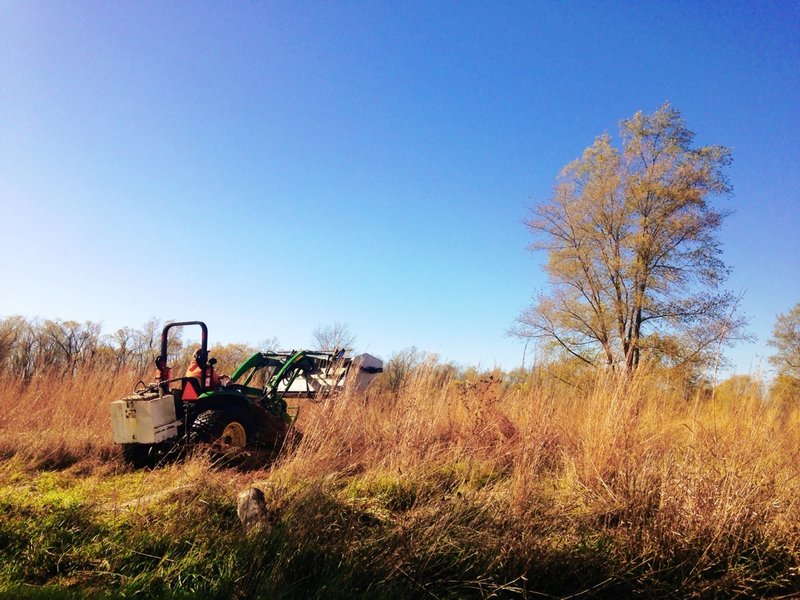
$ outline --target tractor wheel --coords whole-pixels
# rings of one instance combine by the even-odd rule
[[[145,444],[122,444],[123,460],[134,468],[137,469],[145,467],[152,466],[151,447]]]
[[[210,410],[200,413],[195,420],[191,430],[190,438],[192,442],[211,444],[215,449],[224,451],[244,449],[253,443],[254,430],[252,417],[249,411],[240,407],[233,407],[224,409]]]

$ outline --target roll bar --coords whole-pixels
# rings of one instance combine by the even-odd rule
[[[155,359],[155,363],[158,370],[158,377],[159,383],[171,379],[167,363],[168,343],[168,334],[169,330],[175,327],[180,327],[196,325],[200,326],[202,331],[201,338],[201,348],[200,353],[197,358],[197,362],[202,370],[202,381],[205,381],[206,371],[208,359],[208,330],[206,324],[200,321],[187,321],[183,322],[175,322],[167,324],[162,330],[161,337],[160,355]]]

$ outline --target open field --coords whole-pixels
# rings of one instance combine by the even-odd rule
[[[299,426],[305,434],[300,445],[271,464],[252,470],[220,468],[203,455],[150,471],[130,471],[111,442],[107,402],[130,391],[134,375],[91,370],[67,379],[43,374],[26,383],[7,377],[0,382],[0,589],[3,597],[255,597],[318,598],[499,597],[781,597],[800,592],[800,411],[795,403],[765,403],[756,390],[740,390],[738,397],[685,399],[644,373],[631,380],[607,377],[571,394],[534,378],[512,384],[497,375],[456,380],[432,363],[418,368],[393,385],[303,407]],[[272,526],[245,537],[236,516],[235,495],[251,484],[265,491]]]

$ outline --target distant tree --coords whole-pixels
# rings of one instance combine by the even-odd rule
[[[426,357],[425,353],[421,352],[415,347],[411,347],[395,352],[384,365],[383,380],[391,392],[398,392],[410,377],[420,366],[424,361]]]
[[[258,343],[257,347],[259,352],[271,352],[276,351],[279,347],[279,340],[275,337],[270,337],[272,338],[267,338]]]
[[[732,375],[720,383],[714,391],[714,396],[718,401],[727,402],[740,402],[746,398],[761,398],[763,394],[762,386],[760,381],[748,375]]]
[[[319,326],[314,329],[312,333],[312,337],[317,348],[316,349],[331,352],[341,350],[353,350],[356,338],[347,325],[337,322],[332,325],[326,326]]]
[[[218,373],[230,374],[240,364],[260,350],[246,344],[232,343],[230,344],[216,344],[209,349],[209,355],[217,360],[216,368]]]
[[[767,344],[776,349],[776,353],[769,358],[770,363],[776,367],[779,375],[796,379],[800,379],[800,302],[786,313],[778,315],[773,330],[772,337]]]
[[[127,366],[133,357],[136,332],[131,328],[126,326],[116,330],[114,333],[107,337],[105,341],[111,349],[113,353],[115,363],[118,368],[123,368]]]
[[[0,324],[0,337],[3,341],[3,347],[2,364],[5,369],[24,379],[29,379],[40,365],[40,346],[39,325],[34,321],[30,321],[19,315],[4,318]]]
[[[719,289],[727,276],[716,234],[727,212],[710,205],[709,199],[732,191],[722,170],[731,163],[730,150],[720,146],[692,147],[694,133],[688,130],[679,112],[666,103],[652,114],[638,113],[621,123],[622,150],[613,147],[610,135],[600,135],[579,159],[564,167],[551,199],[534,207],[533,216],[526,224],[537,238],[530,248],[547,252],[546,268],[552,288],[521,314],[512,332],[520,337],[545,339],[585,364],[636,369],[645,354],[676,366],[698,363],[707,365],[722,343],[734,339],[744,323],[734,315],[736,296]]]
[[[41,334],[43,340],[42,344],[49,359],[47,365],[61,365],[64,371],[74,375],[79,363],[91,363],[100,335],[101,328],[100,324],[89,321],[83,322],[55,320],[48,320],[43,324]]]
[[[769,390],[771,400],[782,402],[787,402],[786,407],[796,407],[798,400],[800,400],[800,378],[790,376],[783,374],[778,374],[773,380]]]
[[[0,322],[0,363],[5,367],[13,355],[14,349],[21,334],[21,330],[27,323],[24,318],[17,316],[3,318]]]
[[[772,338],[767,343],[777,351],[769,359],[770,363],[775,366],[777,372],[770,388],[770,395],[774,400],[783,401],[789,401],[790,405],[795,404],[800,397],[800,302],[786,313],[778,314],[773,330]]]
[[[160,320],[154,317],[152,317],[142,325],[140,329],[134,331],[134,335],[132,351],[133,366],[135,370],[141,373],[145,373],[155,368],[154,361],[160,350],[160,335],[162,328]]]

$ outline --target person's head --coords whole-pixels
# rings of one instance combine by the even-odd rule
[[[200,366],[204,366],[205,358],[206,358],[203,354],[202,348],[197,348],[193,354],[193,362]]]

